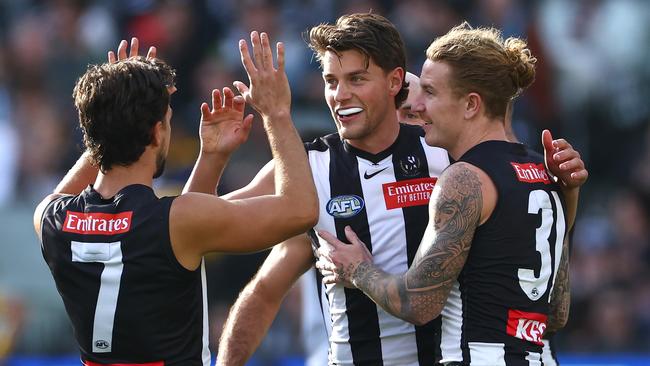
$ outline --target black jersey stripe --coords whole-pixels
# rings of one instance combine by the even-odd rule
[[[392,157],[396,181],[430,177],[427,158],[422,145],[413,146],[412,141],[418,137],[406,138],[404,128]],[[428,205],[420,205],[402,208],[405,226],[408,267],[412,264],[428,222]],[[434,365],[436,355],[440,355],[440,342],[439,338],[440,318],[437,318],[423,326],[415,326],[419,365]]]
[[[346,304],[346,311],[348,322],[349,339],[354,365],[370,362],[375,362],[382,359],[379,322],[376,305],[358,289],[345,288]],[[363,199],[363,193],[359,174],[350,174],[350,172],[358,172],[358,164],[355,156],[344,152],[344,145],[339,143],[330,146],[330,168],[329,177],[332,197],[350,193],[355,194]],[[348,242],[343,229],[349,225],[372,253],[372,245],[366,209],[365,206],[357,215],[347,218],[335,218],[336,235],[341,241]]]

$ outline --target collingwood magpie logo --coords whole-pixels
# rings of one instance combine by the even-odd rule
[[[418,175],[420,171],[421,163],[419,159],[416,156],[410,155],[404,159],[400,159],[399,164],[400,168],[404,175],[408,177],[412,177]]]
[[[363,199],[358,196],[354,195],[343,195],[334,197],[329,200],[326,206],[327,213],[336,218],[347,218],[352,217],[358,214],[363,209],[364,205]]]

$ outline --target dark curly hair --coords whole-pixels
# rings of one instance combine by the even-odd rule
[[[322,63],[322,58],[326,51],[332,51],[337,54],[349,50],[357,50],[366,56],[366,68],[371,60],[386,72],[389,72],[400,66],[406,73],[406,55],[405,46],[399,33],[393,24],[383,16],[371,13],[358,13],[340,16],[334,25],[328,24],[321,24],[312,28],[308,35],[308,45],[315,53],[318,60]],[[408,85],[403,78],[401,91],[395,96],[395,105],[397,109],[408,97]]]
[[[83,132],[84,144],[92,159],[102,172],[110,170],[114,165],[127,166],[138,160],[145,149],[152,141],[152,127],[159,121],[163,121],[169,105],[170,96],[168,88],[174,85],[175,71],[161,60],[142,57],[132,57],[112,64],[90,65],[86,72],[77,82],[74,88],[73,96],[79,115],[80,126]]]

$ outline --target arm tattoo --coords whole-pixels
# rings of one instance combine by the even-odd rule
[[[466,163],[458,163],[449,167],[439,179],[431,199],[429,224],[412,265],[406,275],[390,275],[370,264],[364,262],[356,268],[353,278],[353,283],[387,311],[401,318],[417,323],[423,323],[437,316],[445,303],[453,282],[457,278],[465,263],[476,228],[479,223],[483,202],[481,183],[477,173],[469,168]]]
[[[554,287],[552,291],[551,301],[549,307],[549,314],[547,322],[547,332],[554,332],[564,327],[568,319],[570,306],[569,268],[569,246],[568,239],[565,239],[563,246],[560,263]]]

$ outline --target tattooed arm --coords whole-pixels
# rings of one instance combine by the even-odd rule
[[[398,317],[415,324],[425,324],[439,315],[449,294],[453,282],[458,276],[466,261],[476,228],[481,222],[482,217],[488,217],[496,201],[496,190],[486,174],[479,169],[466,163],[455,163],[444,171],[434,189],[429,206],[430,215],[428,225],[414,261],[407,273],[394,275],[386,273],[373,264],[371,257],[364,245],[348,226],[345,233],[352,245],[344,244],[327,232],[318,233],[326,241],[319,251],[321,257],[316,266],[323,272],[325,283],[350,282],[388,312]],[[487,189],[489,197],[489,209],[484,211],[484,194]]]
[[[546,332],[555,332],[563,328],[568,320],[570,307],[570,294],[569,271],[569,239],[568,237],[564,240],[561,258],[555,284],[552,290]]]

